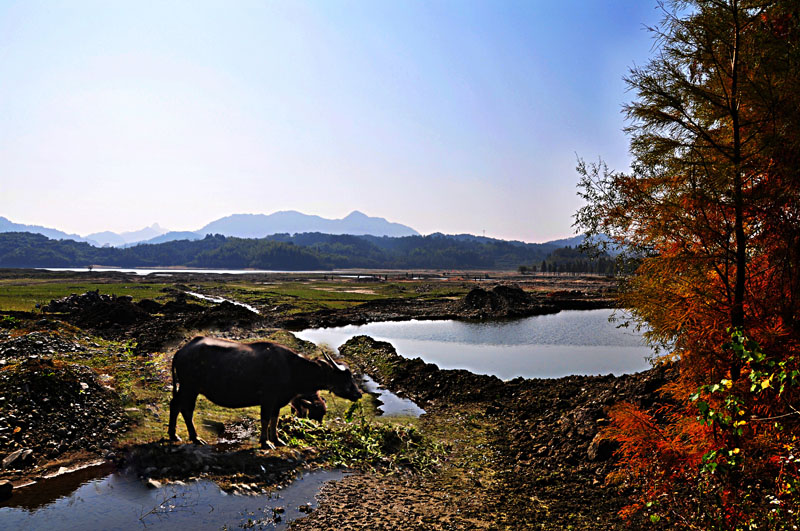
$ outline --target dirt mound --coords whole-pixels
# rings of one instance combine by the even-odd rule
[[[47,356],[56,353],[71,353],[84,352],[86,347],[77,342],[71,341],[64,338],[53,332],[41,332],[37,331],[22,336],[0,340],[0,359],[5,359],[6,361],[25,358],[31,356]]]
[[[163,313],[168,314],[200,313],[207,309],[205,305],[189,303],[184,296],[176,300],[166,302],[162,307]]]
[[[149,299],[144,299],[136,303],[138,307],[151,314],[159,313],[163,310],[163,306],[155,300]]]
[[[249,326],[260,319],[259,315],[242,306],[225,301],[205,310],[200,315],[190,317],[186,323],[188,328],[207,329],[224,329],[233,326]]]
[[[54,313],[71,313],[80,311],[93,305],[98,302],[108,302],[112,300],[111,296],[99,293],[99,289],[94,291],[89,291],[83,294],[71,294],[65,297],[58,299],[51,300],[50,303],[42,307],[42,311]]]
[[[86,367],[44,359],[29,359],[0,370],[0,454],[6,462],[3,473],[30,468],[40,459],[52,459],[70,450],[87,450],[98,454],[109,448],[116,437],[126,427],[127,420],[114,394],[100,384],[95,372]]]
[[[46,312],[66,313],[70,314],[70,320],[83,329],[106,330],[123,326],[131,326],[150,319],[150,314],[140,306],[133,303],[131,296],[121,296],[100,294],[98,290],[87,292],[81,295],[74,294],[52,301],[41,309]]]
[[[81,311],[75,320],[76,325],[85,328],[99,330],[103,330],[115,328],[122,326],[131,326],[150,319],[151,317],[149,313],[127,300],[118,300],[109,301],[101,301]]]
[[[489,290],[479,287],[473,288],[457,306],[457,311],[461,317],[472,319],[499,318],[511,318],[537,314],[558,312],[557,308],[541,304],[518,286],[501,284]]]

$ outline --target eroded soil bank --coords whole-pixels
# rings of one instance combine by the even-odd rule
[[[290,444],[273,452],[256,447],[258,410],[228,410],[200,404],[196,423],[204,422],[209,447],[164,442],[170,385],[168,368],[174,346],[198,331],[238,339],[269,338],[314,356],[315,346],[299,341],[280,329],[409,318],[510,318],[571,308],[609,306],[604,292],[585,293],[570,289],[541,292],[483,284],[462,297],[437,300],[385,299],[341,309],[295,312],[277,310],[255,314],[234,304],[203,304],[188,300],[178,289],[159,301],[132,300],[122,297],[78,296],[46,315],[6,311],[0,334],[0,403],[13,405],[0,407],[0,458],[24,449],[32,450],[0,471],[0,477],[17,485],[44,477],[64,467],[101,458],[136,471],[144,480],[171,481],[199,478],[213,479],[225,489],[242,492],[265,492],[290,481],[299,471],[338,462],[360,472],[323,488],[318,509],[292,525],[297,529],[629,529],[650,524],[622,521],[616,514],[628,501],[629,487],[605,481],[615,462],[613,445],[596,434],[607,422],[607,408],[623,399],[653,410],[661,400],[656,391],[671,375],[668,366],[630,376],[573,377],[551,380],[501,380],[464,371],[439,370],[436,366],[398,356],[391,345],[363,337],[355,338],[339,349],[346,362],[392,391],[415,401],[428,412],[417,420],[394,424],[348,410],[349,403],[331,401],[328,417],[322,426],[284,416],[281,422],[282,435]],[[377,446],[378,453],[361,452],[359,444]],[[49,385],[64,391],[53,397]]]

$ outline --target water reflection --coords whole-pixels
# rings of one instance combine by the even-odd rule
[[[368,335],[376,339],[392,343],[399,353],[407,357],[418,357],[446,369],[463,368],[479,374],[492,374],[506,380],[519,376],[527,378],[550,378],[576,374],[621,374],[641,371],[651,367],[646,359],[651,353],[639,334],[629,329],[620,329],[607,320],[614,310],[602,309],[583,311],[563,311],[556,314],[537,316],[511,321],[489,322],[437,321],[417,321],[383,322],[324,329],[310,329],[295,333],[299,338],[317,343],[337,347],[356,335]]]
[[[309,503],[316,508],[315,496],[324,482],[344,478],[344,471],[319,470],[306,473],[284,489],[271,495],[242,496],[227,494],[211,481],[199,481],[182,484],[169,484],[157,489],[148,488],[134,475],[116,473],[108,474],[107,468],[88,469],[43,481],[31,486],[15,490],[12,498],[0,504],[0,523],[4,530],[71,530],[102,529],[106,530],[153,529],[212,529],[255,526],[260,529],[286,529],[291,521],[305,515],[297,507]],[[284,512],[272,511],[281,507]]]
[[[426,412],[410,399],[400,397],[388,390],[382,387],[370,377],[368,375],[364,375],[363,389],[370,394],[377,395],[377,399],[380,404],[377,409],[381,415],[388,417],[399,416],[418,417]]]

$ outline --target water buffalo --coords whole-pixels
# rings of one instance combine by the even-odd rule
[[[177,441],[176,427],[178,412],[182,414],[192,441],[201,444],[205,443],[197,435],[192,418],[197,396],[201,394],[217,405],[234,408],[260,405],[262,429],[260,440],[261,446],[271,448],[284,443],[277,438],[277,425],[279,410],[299,395],[312,394],[321,389],[326,389],[341,397],[354,401],[360,398],[361,394],[349,369],[337,363],[327,354],[321,359],[308,359],[286,347],[270,342],[242,343],[206,337],[195,337],[192,341],[177,351],[172,361],[173,395],[171,402],[168,435],[171,441]]]
[[[317,392],[297,396],[290,401],[291,408],[298,417],[307,418],[321,422],[327,410],[326,402]]]

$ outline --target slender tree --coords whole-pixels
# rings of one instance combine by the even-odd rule
[[[800,436],[789,389],[781,385],[781,393],[748,394],[752,384],[770,390],[771,380],[755,380],[768,372],[766,367],[780,367],[785,379],[796,367],[795,354],[800,354],[800,285],[798,271],[800,260],[800,15],[796,0],[690,0],[660,4],[665,16],[661,25],[654,30],[658,44],[656,54],[645,66],[631,69],[627,81],[637,98],[625,108],[634,162],[630,173],[611,172],[603,163],[579,163],[580,195],[588,202],[576,215],[576,224],[595,240],[605,234],[626,251],[636,272],[625,280],[621,301],[637,319],[649,326],[648,338],[667,347],[672,357],[680,360],[680,378],[668,388],[677,405],[660,423],[636,408],[619,409],[614,428],[631,471],[652,475],[650,495],[683,492],[675,483],[696,481],[696,473],[722,463],[719,451],[724,447],[738,457],[748,443],[748,454],[765,458],[747,469],[749,474],[763,474],[748,484],[738,467],[726,476],[718,468],[719,490],[711,489],[723,507],[719,513],[686,509],[680,516],[706,514],[704,525],[736,528],[746,517],[730,507],[745,500],[744,487],[771,484],[765,468],[788,433]],[[738,411],[754,416],[745,429],[739,420],[703,416],[736,402]],[[762,351],[739,337],[730,348],[723,348],[732,329],[760,343],[764,358],[742,352]],[[784,420],[779,434],[762,419],[779,416]],[[737,400],[720,398],[719,387],[703,387],[710,382],[726,382],[721,386]],[[702,423],[696,423],[700,403]],[[682,505],[673,497],[674,508]]]

